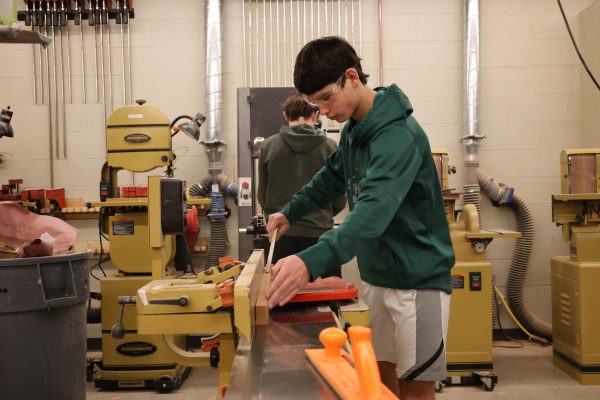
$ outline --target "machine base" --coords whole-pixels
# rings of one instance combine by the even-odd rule
[[[585,385],[600,385],[600,343],[598,339],[600,332],[600,324],[597,313],[600,306],[600,293],[597,288],[600,281],[600,262],[577,262],[569,257],[557,257],[551,259],[552,314],[553,346],[553,362],[556,366],[578,382]],[[600,259],[600,252],[595,258]]]
[[[451,375],[442,381],[436,382],[436,391],[441,392],[445,386],[462,385],[481,385],[485,391],[493,391],[498,380],[498,377],[491,371],[483,370],[485,371],[470,371],[470,375]]]
[[[584,385],[600,385],[600,365],[581,364],[554,349],[553,354],[553,364],[578,382]]]
[[[180,387],[190,374],[191,368],[177,365],[174,370],[165,370],[163,374],[156,378],[141,378],[137,379],[134,377],[128,379],[124,378],[105,378],[101,376],[95,379],[95,387],[105,390],[125,390],[152,389],[162,393],[167,393],[176,390]],[[142,368],[133,371],[130,369],[118,371],[111,369],[110,373],[124,376],[145,372]],[[100,375],[104,372],[100,366]]]

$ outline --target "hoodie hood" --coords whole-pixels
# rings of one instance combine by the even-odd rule
[[[372,135],[391,123],[408,118],[413,112],[413,108],[408,98],[397,85],[393,84],[387,87],[379,87],[374,89],[377,93],[373,106],[361,121],[357,123],[355,120],[351,120],[347,125],[350,143],[355,141],[359,144],[365,143]]]
[[[319,146],[326,140],[326,136],[322,132],[307,124],[302,124],[291,127],[284,125],[281,126],[279,133],[284,142],[296,153],[303,154],[307,154]]]

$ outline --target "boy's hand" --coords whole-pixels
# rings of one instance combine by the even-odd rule
[[[268,234],[269,242],[271,241],[273,231],[277,228],[279,228],[277,234],[276,241],[289,229],[290,225],[289,221],[283,213],[277,212],[269,216],[267,225],[266,229]]]
[[[277,305],[282,306],[292,299],[298,292],[308,284],[310,276],[308,269],[302,259],[295,255],[292,255],[279,260],[271,270],[271,283],[267,296],[269,310]]]

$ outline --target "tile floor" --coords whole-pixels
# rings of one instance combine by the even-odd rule
[[[543,347],[537,344],[521,341],[525,345],[521,349],[495,347],[494,352],[495,371],[499,381],[495,388],[492,392],[487,392],[478,386],[449,386],[435,396],[437,400],[453,400],[476,399],[495,400],[501,399],[514,400],[600,400],[600,386],[584,386],[575,381],[553,365],[552,360],[552,346]],[[160,394],[150,391],[109,392],[96,390],[92,383],[88,383],[87,400],[137,400],[146,399],[179,400],[216,400],[218,374],[216,370],[194,369],[187,380],[178,391],[167,394]],[[504,344],[507,342],[495,342],[495,344]]]

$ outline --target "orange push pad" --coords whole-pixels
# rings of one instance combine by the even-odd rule
[[[343,330],[333,327],[324,329],[319,336],[320,341],[324,345],[325,349],[306,349],[305,351],[309,360],[315,367],[319,373],[328,383],[338,396],[344,400],[373,400],[398,399],[381,381],[377,364],[371,342],[371,332],[369,328],[356,326],[348,329],[351,340],[351,345],[354,356],[351,356],[341,348],[348,338]]]

